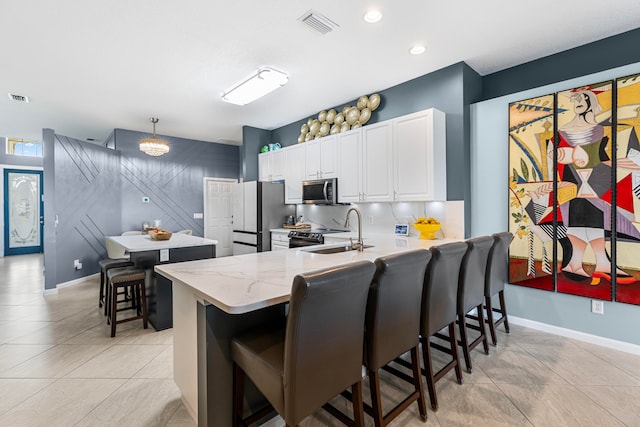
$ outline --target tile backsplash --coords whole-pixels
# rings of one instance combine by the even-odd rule
[[[369,203],[345,205],[324,206],[320,205],[297,205],[297,216],[303,215],[303,222],[310,223],[314,227],[322,227],[336,229],[344,229],[344,224],[347,212],[350,207],[354,206],[361,210],[363,233],[393,233],[394,224],[411,224],[419,217],[433,217],[442,223],[442,229],[437,233],[440,237],[455,238],[464,238],[464,201],[451,201],[439,202],[408,202],[386,203]],[[355,231],[357,226],[356,216],[351,213],[350,222],[350,230]],[[413,227],[409,227],[411,236],[420,234]]]

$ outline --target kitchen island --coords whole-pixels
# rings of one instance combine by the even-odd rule
[[[455,241],[450,239],[424,240],[412,237],[377,236],[365,240],[365,244],[373,245],[362,252],[354,251],[331,254],[317,254],[310,252],[314,247],[267,252],[230,257],[156,266],[155,271],[173,282],[174,330],[174,378],[181,391],[185,405],[200,426],[232,425],[232,365],[229,353],[229,341],[237,334],[256,325],[282,318],[285,314],[285,303],[289,300],[292,280],[298,274],[361,260],[372,261],[378,257]],[[247,387],[247,398],[250,404],[256,400],[256,392]]]
[[[153,267],[157,265],[210,258],[214,258],[217,241],[200,237],[182,234],[173,234],[169,240],[154,240],[147,234],[141,235],[113,236],[106,237],[122,247],[129,256],[135,267],[146,270],[146,292],[147,298],[148,320],[157,331],[173,327],[172,292],[172,286],[171,281],[154,273]]]

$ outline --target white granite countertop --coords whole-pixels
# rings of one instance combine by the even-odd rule
[[[294,276],[298,274],[348,263],[360,260],[374,260],[378,257],[420,248],[428,248],[432,246],[457,241],[450,239],[422,240],[416,237],[403,237],[379,235],[363,239],[366,244],[375,246],[366,249],[362,252],[354,251],[332,254],[316,254],[308,252],[310,249],[335,247],[342,244],[324,245],[267,252],[162,265],[155,266],[155,271],[171,280],[175,286],[188,286],[196,296],[230,314],[241,314],[288,301]]]
[[[153,250],[168,249],[187,247],[211,245],[217,245],[219,241],[190,235],[182,234],[173,234],[169,240],[162,240],[160,241],[152,240],[148,233],[143,235],[119,236],[108,236],[107,238],[112,240],[124,248],[128,253]]]

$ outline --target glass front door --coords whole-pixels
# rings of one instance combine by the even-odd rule
[[[42,252],[43,211],[42,194],[42,171],[5,169],[4,176],[4,255],[12,255]]]

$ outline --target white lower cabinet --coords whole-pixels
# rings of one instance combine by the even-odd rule
[[[288,232],[272,231],[271,234],[271,251],[289,249],[289,243]]]

